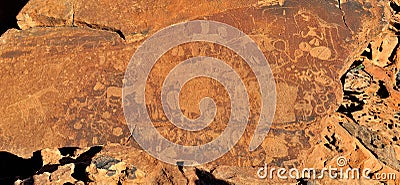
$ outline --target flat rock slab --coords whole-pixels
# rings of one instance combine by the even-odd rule
[[[70,27],[72,28],[35,28],[25,31],[11,30],[2,37],[1,54],[2,67],[1,74],[2,81],[1,112],[1,148],[5,150],[16,151],[23,153],[32,149],[47,146],[80,145],[92,145],[96,143],[119,142],[121,138],[130,136],[123,122],[123,115],[121,107],[120,90],[125,64],[130,58],[129,53],[135,50],[125,45],[118,35],[110,32]]]
[[[251,129],[256,126],[252,123],[249,130],[231,153],[219,160],[220,163],[250,166],[264,164],[266,155],[272,156],[274,164],[280,164],[284,161],[294,161],[312,146],[310,137],[319,133],[312,125],[318,125],[322,117],[337,110],[342,94],[340,76],[352,61],[347,59],[358,51],[385,25],[383,21],[384,6],[375,2],[365,3],[350,1],[340,5],[335,1],[314,0],[310,1],[249,2],[245,4],[208,1],[192,4],[181,2],[159,2],[149,3],[139,2],[134,6],[126,6],[121,2],[103,1],[99,2],[85,1],[49,1],[31,0],[18,17],[22,30],[9,30],[0,39],[0,59],[1,63],[0,102],[0,149],[28,156],[35,150],[48,147],[58,147],[70,145],[83,147],[100,144],[115,143],[128,143],[129,133],[122,110],[121,89],[125,70],[130,58],[143,40],[161,28],[172,24],[194,19],[205,19],[223,22],[238,28],[255,40],[268,59],[276,81],[278,94],[277,111],[271,132],[260,148],[249,154],[247,147],[252,135]],[[188,144],[207,141],[216,137],[223,129],[226,123],[227,97],[222,97],[219,112],[212,126],[213,130],[198,134],[177,136],[178,131],[166,120],[157,98],[161,86],[150,86],[148,93],[156,99],[148,103],[150,117],[158,124],[163,124],[159,131],[171,140]],[[204,54],[226,59],[227,63],[237,61],[233,54],[222,47],[207,43],[193,43],[176,47],[166,54],[155,67],[150,77],[151,85],[159,84],[176,62],[188,57]],[[211,81],[204,80],[203,83],[188,84],[189,88],[207,89],[210,84],[209,91],[194,93],[184,89],[180,96],[192,101],[199,97],[219,95],[223,90]],[[250,122],[256,121],[259,108],[257,92],[250,92],[252,115]],[[237,65],[232,67],[240,72],[250,86],[255,80],[245,65]],[[185,107],[187,116],[195,117],[199,113],[197,103],[192,103]],[[194,141],[190,138],[197,137],[199,141]],[[37,26],[52,26],[42,28]]]

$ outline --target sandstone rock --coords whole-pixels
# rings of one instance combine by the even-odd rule
[[[2,106],[0,115],[2,122],[2,130],[8,128],[0,135],[2,149],[15,152],[25,156],[32,152],[26,149],[37,150],[45,146],[60,147],[71,145],[76,146],[88,146],[94,143],[121,142],[124,138],[129,136],[129,132],[126,128],[123,133],[118,132],[118,136],[110,134],[116,128],[124,128],[122,111],[117,94],[107,94],[107,90],[121,85],[123,74],[119,66],[124,66],[123,61],[129,61],[129,56],[121,53],[132,51],[132,47],[125,47],[122,39],[115,34],[104,31],[69,27],[71,28],[33,28],[27,31],[10,30],[1,38],[2,42],[1,48],[2,66],[1,75],[3,80],[0,85],[9,93],[5,93],[1,96]],[[106,89],[94,91],[93,87],[99,82],[107,85]],[[113,115],[106,119],[100,117],[105,111]],[[10,46],[18,46],[12,50]],[[99,137],[106,134],[106,137]]]
[[[394,54],[396,51],[398,43],[398,38],[394,35],[387,35],[382,38],[373,42],[371,42],[372,54],[372,63],[380,67],[386,67],[386,66],[391,64],[395,61],[393,61]]]
[[[19,179],[19,183],[33,182],[37,184],[71,183],[136,184],[286,184],[315,182],[305,178],[285,180],[281,179],[259,179],[256,171],[266,163],[271,167],[302,168],[336,166],[338,158],[343,156],[350,161],[343,167],[372,168],[372,176],[379,173],[393,173],[399,176],[400,166],[397,153],[399,149],[398,124],[400,120],[398,83],[396,77],[399,71],[398,42],[396,32],[399,16],[396,1],[324,1],[320,0],[252,1],[204,1],[194,2],[170,1],[138,1],[132,2],[61,0],[30,0],[17,17],[19,26],[22,30],[11,29],[0,37],[0,93],[0,148],[30,159],[15,158],[22,162],[33,159],[32,152],[41,150],[41,169],[32,168],[24,175],[12,174],[5,177],[12,181]],[[248,148],[256,124],[250,124],[242,138],[232,150],[217,161],[199,167],[183,167],[164,164],[147,154],[132,139],[123,114],[121,96],[124,73],[131,56],[143,41],[159,30],[169,25],[195,19],[215,20],[237,27],[255,40],[270,63],[277,85],[277,111],[269,134],[257,150],[249,153]],[[256,123],[260,109],[260,97],[254,74],[238,55],[217,44],[195,42],[178,46],[165,53],[154,67],[150,76],[146,96],[153,98],[147,102],[149,115],[165,138],[180,144],[195,145],[211,141],[217,137],[225,127],[230,110],[229,99],[224,88],[208,78],[190,82],[182,90],[182,112],[191,119],[200,115],[197,104],[202,97],[209,96],[214,98],[219,108],[214,121],[205,132],[191,133],[177,128],[168,121],[162,110],[160,95],[162,83],[169,71],[181,61],[194,56],[205,55],[221,59],[234,68],[244,80],[251,100],[251,123]],[[369,180],[335,179],[324,178],[314,183],[321,184],[355,184],[378,183],[378,179]],[[389,179],[385,182],[399,184],[398,180]],[[106,147],[84,148],[100,144]],[[66,146],[75,147],[57,149]]]
[[[10,143],[2,148],[22,154],[28,149],[12,148],[23,143],[24,138],[15,135],[24,135],[31,138],[31,149],[36,150],[46,146],[57,147],[72,145],[81,147],[110,142],[123,143],[129,135],[121,109],[120,94],[124,69],[139,42],[129,44],[125,42],[109,29],[105,29],[89,26],[96,29],[68,27],[36,28],[21,31],[11,30],[2,37],[1,56],[4,61],[3,76],[4,99],[1,114],[9,133],[1,136]],[[335,103],[340,95],[338,79],[339,72],[352,48],[356,49],[358,42],[357,37],[366,36],[367,30],[372,33],[381,27],[381,17],[373,17],[377,14],[373,8],[369,10],[359,9],[363,16],[370,16],[370,21],[361,21],[353,29],[357,31],[353,36],[342,20],[342,11],[330,3],[315,0],[313,8],[301,1],[286,1],[284,6],[293,7],[289,9],[282,8],[267,10],[250,6],[236,7],[226,11],[208,12],[207,19],[221,21],[237,27],[251,36],[260,46],[271,63],[278,86],[284,85],[277,93],[286,97],[278,100],[277,114],[274,126],[318,120],[322,116],[337,109]],[[125,24],[119,21],[106,21],[113,16],[120,16],[119,11],[113,9],[109,16],[97,17],[102,13],[91,14],[87,9],[91,3],[94,10],[102,3],[65,2],[62,7],[59,2],[48,1],[49,6],[41,6],[45,1],[30,1],[19,16],[24,15],[55,18],[55,20],[66,20],[66,16],[59,13],[69,14],[74,8],[74,23],[81,19],[106,22],[93,23],[93,25],[104,25],[109,22],[107,27],[117,27],[121,30],[132,30],[133,23]],[[150,21],[156,30],[161,26],[201,16],[192,12],[193,16],[176,20],[168,15],[166,20],[139,19],[145,21]],[[182,59],[186,57],[195,56],[196,52],[190,54],[190,50],[183,48],[188,55],[177,57],[167,53],[163,62],[158,66],[167,69],[174,65],[170,58]],[[155,103],[148,105],[154,108],[149,112],[154,120],[165,122],[165,117],[161,112],[157,97]],[[49,23],[38,18],[34,26],[60,26],[57,21]],[[187,45],[194,51],[212,46],[206,44],[200,45]],[[168,70],[154,75],[156,85]],[[231,55],[219,56],[231,63]],[[257,114],[257,104],[253,104],[253,114]],[[16,122],[30,125],[23,129]],[[295,48],[306,45],[309,51]],[[235,19],[224,18],[227,14],[234,15]],[[326,11],[332,12],[333,17],[324,15]],[[23,23],[30,24],[21,19],[20,24],[24,28]],[[275,20],[274,25],[264,20]],[[157,87],[150,91],[157,92],[161,89]],[[286,107],[287,102],[295,105],[291,107]],[[219,47],[215,46],[217,50],[228,52]],[[161,9],[161,4],[151,8]],[[53,6],[66,9],[58,11]],[[123,20],[138,20],[130,17]],[[249,82],[254,81],[254,77],[249,77]],[[152,12],[152,16],[161,16]],[[99,82],[105,87],[99,88]],[[257,100],[257,94],[251,95]],[[238,68],[239,72],[247,70]],[[154,10],[150,8],[146,14]],[[277,24],[283,21],[287,24]],[[218,54],[206,53],[212,56]],[[171,127],[165,127],[168,132]],[[134,8],[126,10],[136,11]],[[222,130],[218,126],[215,130]],[[223,1],[221,7],[226,5]]]
[[[31,178],[16,181],[16,185],[31,182],[38,184],[62,184],[66,183],[79,184],[197,184],[216,184],[220,185],[237,184],[297,184],[303,182],[307,183],[308,179],[298,180],[293,179],[290,181],[276,178],[276,173],[274,179],[261,179],[256,175],[259,168],[253,167],[221,166],[215,166],[209,165],[194,167],[184,167],[180,168],[176,166],[166,165],[159,161],[153,160],[147,160],[145,154],[141,154],[140,150],[130,147],[118,145],[111,145],[103,148],[95,154],[89,154],[94,148],[76,149],[76,152],[86,156],[84,161],[80,160],[79,156],[75,156],[76,160],[72,160],[66,163],[62,159],[56,168],[45,165],[37,172],[32,174]],[[354,168],[369,168],[373,169],[373,173],[394,173],[400,175],[397,171],[384,166],[367,151],[342,128],[337,123],[333,122],[337,118],[331,117],[325,126],[329,127],[331,131],[324,131],[337,133],[337,136],[350,142],[337,144],[343,149],[342,155],[349,157],[349,164]],[[375,184],[379,182],[378,180],[359,179],[360,180],[342,178],[335,180],[328,178],[324,178],[317,181],[309,181],[318,184],[338,184],[342,183],[361,184]],[[336,157],[332,157],[330,161],[326,161],[326,165],[336,165]],[[45,149],[53,153],[57,153],[58,149]],[[86,165],[84,169],[78,167],[82,162]],[[310,157],[328,157],[311,154]],[[132,152],[133,156],[121,151],[127,151]],[[99,165],[99,161],[106,165]],[[355,150],[356,145],[361,147]],[[391,184],[394,181],[386,181]],[[134,176],[131,171],[134,171]]]

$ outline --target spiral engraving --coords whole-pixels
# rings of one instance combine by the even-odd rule
[[[260,119],[250,144],[250,151],[254,150],[261,144],[269,130],[275,110],[276,98],[275,84],[272,72],[263,54],[253,40],[238,29],[223,23],[212,21],[196,20],[170,26],[156,33],[145,41],[136,51],[129,64],[125,74],[123,90],[124,114],[133,137],[140,146],[151,155],[162,161],[172,164],[178,163],[188,166],[203,164],[214,160],[220,157],[230,150],[240,139],[246,128],[249,116],[250,108],[248,94],[240,76],[228,65],[219,59],[203,56],[194,57],[183,61],[172,69],[164,81],[161,92],[162,108],[169,121],[177,127],[189,131],[199,131],[207,127],[214,119],[216,112],[216,103],[209,97],[204,97],[199,104],[201,115],[196,119],[189,119],[182,112],[179,105],[179,93],[186,82],[198,77],[204,77],[211,78],[223,85],[229,94],[231,109],[229,120],[225,129],[217,138],[210,142],[197,146],[186,146],[173,143],[161,135],[154,126],[147,111],[145,103],[146,98],[145,91],[146,84],[151,70],[159,58],[169,50],[181,44],[199,41],[214,43],[224,46],[237,53],[250,67],[257,79],[261,96],[261,104]]]

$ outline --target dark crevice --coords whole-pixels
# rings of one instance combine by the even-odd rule
[[[388,59],[391,63],[395,63],[396,54],[400,44],[400,38],[399,36],[397,37],[398,41],[389,58]]]
[[[41,169],[36,172],[36,174],[42,174],[46,172],[52,173],[53,172],[57,170],[60,165],[58,164],[46,164],[48,165],[44,165]]]
[[[390,30],[395,32],[395,35],[399,35],[400,33],[399,34],[400,27],[400,23],[399,23],[396,21],[391,21],[390,23],[392,27],[389,27]],[[394,12],[394,14],[398,14],[400,11],[400,6],[396,3],[392,1],[390,1],[390,6],[391,8]]]
[[[195,180],[195,184],[198,185],[230,185],[232,184],[226,181],[215,178],[215,176],[211,173],[204,170],[203,170],[196,168],[195,171],[196,176],[197,174],[198,180]]]
[[[400,6],[395,3],[396,2],[391,1],[390,3],[390,7],[397,13],[398,12],[400,12]]]
[[[375,151],[376,150],[371,149],[371,147],[367,146],[364,142],[366,141],[361,138],[362,137],[357,136],[356,139],[367,149],[369,150],[367,151],[371,151],[370,152],[376,159],[380,159],[378,155]],[[385,163],[384,161],[381,162]]]
[[[45,172],[47,172],[51,173],[58,169],[59,166],[63,166],[64,165],[73,163],[75,165],[74,172],[70,175],[77,180],[83,181],[84,183],[91,182],[90,178],[89,180],[89,175],[86,171],[86,168],[91,164],[92,160],[92,159],[97,153],[101,151],[102,147],[100,146],[95,146],[93,147],[92,147],[87,151],[78,156],[76,159],[74,159],[70,157],[64,157],[60,160],[60,164],[54,164],[46,165],[41,168],[37,174],[41,174]],[[69,148],[70,150],[68,151],[72,151],[75,147],[71,147]]]
[[[125,39],[125,37],[123,33],[121,32],[123,31],[117,30],[114,32],[117,33],[124,41]]]
[[[92,158],[98,153],[102,150],[102,146],[94,146],[85,152],[81,154],[75,159],[71,157],[69,157],[75,155],[75,151],[80,148],[74,147],[68,147],[60,148],[59,150],[62,155],[71,155],[60,159],[59,164],[48,164],[43,166],[43,158],[40,151],[34,152],[32,157],[27,159],[22,158],[10,153],[6,152],[0,152],[0,185],[14,184],[16,180],[20,179],[24,181],[23,184],[29,184],[30,180],[35,175],[42,174],[46,172],[51,173],[57,170],[61,166],[72,163],[75,165],[74,172],[70,175],[78,181],[82,181],[86,183],[92,181],[89,179],[89,175],[86,171],[86,169],[92,162]]]
[[[370,42],[367,47],[363,52],[361,55],[362,56],[366,57],[367,59],[372,60],[372,47]]]
[[[186,176],[183,169],[184,163],[183,161],[180,161],[176,163],[178,167],[178,169],[184,177],[186,180],[186,184],[189,184],[189,180]]]
[[[400,23],[396,22],[392,22],[391,25],[393,28],[388,28],[393,31],[394,31],[396,35],[399,35],[399,32],[398,32],[400,29]]]
[[[353,69],[361,65],[362,65],[363,61],[364,60],[355,60],[350,67],[350,69]]]
[[[184,173],[183,169],[184,163],[185,162],[181,161],[176,163],[180,172],[183,173]]]
[[[379,80],[379,88],[377,92],[375,93],[382,99],[384,99],[389,97],[390,95],[383,81]]]
[[[300,185],[308,185],[308,179],[304,178],[295,179],[297,180],[297,183],[295,184]]]
[[[75,152],[80,148],[77,147],[62,147],[64,148],[59,148],[59,150],[62,156],[69,156],[73,157],[75,156]]]
[[[383,50],[383,42],[382,41],[379,47],[378,50],[380,52],[384,51]]]
[[[341,150],[337,144],[338,144],[338,141],[335,135],[335,133],[334,133],[329,137],[330,136],[325,136],[325,138],[328,142],[329,143],[325,143],[324,146],[331,150],[334,150],[339,152],[340,153],[344,152],[343,151],[342,148]]]
[[[86,171],[86,168],[91,164],[92,160],[93,157],[102,150],[102,146],[95,146],[93,147],[92,147],[87,151],[81,154],[75,159],[72,158],[68,156],[69,157],[64,157],[58,161],[61,164],[53,164],[45,165],[35,174],[44,174],[42,173],[47,172],[51,173],[57,170],[59,166],[63,166],[64,165],[73,163],[75,165],[74,172],[70,175],[77,180],[82,181],[86,183],[92,181],[89,179],[89,175]],[[69,147],[67,148],[62,148],[58,149],[61,151],[62,150],[64,155],[65,154],[72,154],[71,152],[76,150],[80,148],[73,147]]]
[[[343,104],[338,108],[337,112],[342,113],[349,117],[349,118],[353,118],[353,117],[351,113],[362,110],[364,105],[364,102],[361,100],[360,100],[355,96],[349,93],[347,92],[349,91],[344,91],[344,95],[343,99],[346,100],[348,100],[352,103],[344,105]]]
[[[86,167],[90,165],[90,162],[85,162],[83,163],[75,163],[75,166],[74,171],[71,175],[72,177],[76,179],[87,183],[88,182],[92,182],[92,180],[90,180],[88,172],[86,172]]]
[[[86,171],[86,169],[91,163],[93,157],[102,150],[102,147],[100,146],[93,146],[95,147],[91,147],[89,150],[77,157],[75,163],[74,161],[75,167],[74,172],[70,175],[74,178],[81,181],[86,182],[91,182],[90,178],[89,180],[89,175]]]
[[[23,7],[27,4],[28,0],[15,0],[13,1],[7,0],[3,1],[0,1],[0,21],[1,19],[0,26],[0,36],[4,33],[9,29],[13,28],[18,29],[20,29],[17,23],[17,21],[16,17]]]
[[[338,6],[342,13],[342,19],[345,26],[353,33],[353,31],[348,25],[346,21],[345,13],[342,9],[341,4],[341,0],[337,0],[338,2]]]
[[[340,79],[343,91],[343,98],[342,102],[343,102],[336,111],[345,115],[356,123],[357,123],[352,114],[354,112],[359,111],[363,109],[365,103],[354,95],[360,95],[360,92],[350,91],[346,91],[344,87],[346,81],[346,77],[347,73],[361,65],[362,65],[363,61],[361,60],[355,60],[348,70],[342,75]],[[363,54],[367,57],[369,55],[366,50],[365,50]],[[369,43],[368,48],[372,47]]]
[[[72,158],[68,156],[69,157],[64,157],[59,160],[60,165],[63,165],[73,163],[75,162],[75,159]]]
[[[41,151],[36,151],[31,158],[25,159],[13,154],[6,152],[0,152],[0,184],[14,184],[14,182],[18,179],[25,179],[29,178],[35,174],[42,167],[43,163],[42,154],[41,156]]]
[[[352,32],[353,32],[349,26],[348,25],[346,21],[345,15],[343,13],[342,19],[346,27]]]
[[[101,30],[113,32],[119,35],[119,37],[120,37],[124,40],[126,39],[125,36],[121,30],[114,28],[102,25],[95,24],[91,24],[84,22],[80,21],[76,21],[75,20],[74,25],[86,27],[98,30]]]
[[[94,146],[92,147],[87,151],[78,156],[76,160],[78,162],[84,161],[88,161],[92,159],[95,155],[101,151],[103,147],[101,146]]]

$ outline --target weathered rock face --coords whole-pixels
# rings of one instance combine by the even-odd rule
[[[35,150],[47,146],[61,147],[66,145],[85,146],[97,143],[115,142],[119,143],[122,138],[130,136],[123,122],[123,115],[119,99],[120,95],[119,91],[123,77],[124,60],[129,61],[130,56],[122,54],[131,47],[125,47],[122,39],[115,34],[103,31],[75,28],[32,28],[28,32],[15,30],[11,30],[2,37],[2,71],[1,75],[3,80],[1,85],[7,93],[2,94],[2,109],[1,113],[2,123],[2,148],[23,154],[28,151],[22,145]],[[16,47],[11,50],[6,48]]]
[[[357,138],[373,153],[382,161],[389,166],[400,171],[399,159],[397,155],[398,151],[398,145],[397,147],[398,138],[397,134],[399,125],[399,92],[396,86],[396,75],[398,72],[398,37],[393,34],[383,34],[376,38],[368,47],[360,57],[354,62],[352,67],[347,71],[343,77],[344,87],[344,100],[338,111],[346,115],[353,121],[349,123],[345,122],[340,123],[350,134]]]
[[[211,184],[235,183],[239,184],[280,183],[289,181],[280,179],[259,179],[256,175],[258,168],[264,165],[287,167],[314,167],[320,169],[329,165],[334,165],[338,156],[344,156],[351,161],[348,167],[373,168],[373,173],[398,173],[400,166],[397,154],[399,149],[397,131],[400,116],[397,75],[400,68],[397,55],[398,39],[396,35],[398,4],[394,1],[325,1],[319,0],[305,1],[202,1],[198,2],[178,1],[143,1],[129,2],[68,0],[64,1],[40,0],[31,0],[17,16],[18,24],[22,30],[10,29],[0,37],[0,93],[0,148],[27,158],[34,151],[46,148],[58,148],[67,146],[88,147],[96,145],[106,145],[105,149],[80,158],[85,152],[73,151],[67,159],[55,149],[40,151],[45,165],[38,172],[25,175],[20,178],[40,184],[57,182],[66,183],[103,182],[107,184],[128,183]],[[246,64],[233,52],[219,45],[201,42],[180,45],[165,53],[152,70],[146,91],[148,112],[155,125],[162,125],[157,129],[166,138],[179,144],[198,145],[213,140],[224,130],[230,113],[229,98],[221,85],[210,79],[197,79],[186,84],[180,93],[181,108],[186,116],[194,119],[200,115],[197,104],[204,96],[213,97],[217,103],[217,114],[213,122],[205,131],[191,133],[177,128],[169,122],[163,112],[160,97],[162,83],[171,69],[185,59],[196,56],[209,56],[221,59],[239,73],[249,91],[251,110],[250,123],[240,142],[227,154],[210,164],[196,168],[170,166],[157,161],[139,148],[131,138],[122,110],[121,89],[126,67],[132,55],[142,42],[157,31],[169,25],[196,19],[214,20],[234,26],[246,33],[256,42],[268,60],[274,75],[277,87],[277,109],[270,133],[260,147],[251,153],[247,150],[260,110],[260,96],[254,75]],[[324,179],[319,183],[369,183],[373,181],[343,181]]]

